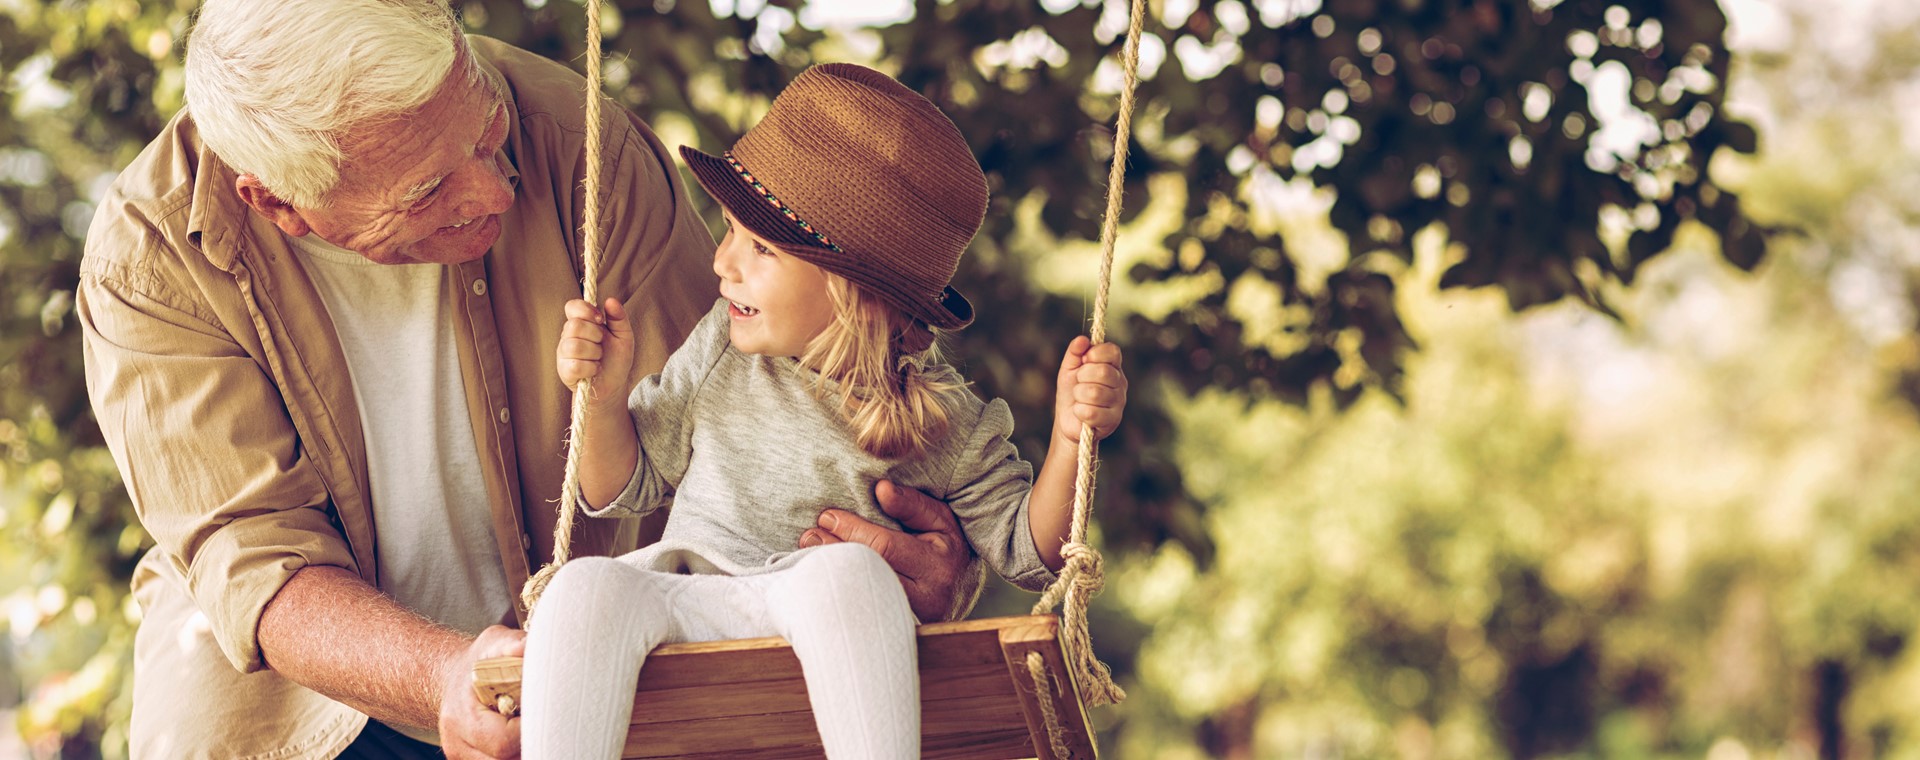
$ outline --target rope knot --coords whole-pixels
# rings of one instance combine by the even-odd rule
[[[1063,547],[1062,554],[1065,561],[1061,577],[1072,578],[1073,584],[1090,593],[1097,591],[1104,586],[1103,557],[1100,552],[1084,542],[1068,542]]]
[[[521,594],[521,602],[528,612],[530,618],[535,605],[543,592],[560,567],[558,563],[549,563],[541,568],[529,578],[523,587]],[[531,627],[531,619],[527,627]]]

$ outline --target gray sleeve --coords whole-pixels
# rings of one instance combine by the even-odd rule
[[[1041,562],[1028,521],[1033,475],[1032,465],[1021,459],[1016,448],[1008,439],[1013,429],[1013,420],[1006,402],[997,399],[984,405],[963,446],[955,453],[956,461],[946,497],[970,542],[988,566],[1012,584],[1029,591],[1040,592],[1054,581],[1056,575]]]
[[[687,470],[693,428],[692,402],[729,346],[729,326],[725,303],[718,300],[683,343],[668,359],[661,372],[642,379],[629,396],[629,410],[638,435],[639,451],[635,471],[621,494],[603,508],[587,510],[587,515],[619,517],[648,514],[668,503]]]

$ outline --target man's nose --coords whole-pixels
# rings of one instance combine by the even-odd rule
[[[499,167],[497,154],[478,159],[469,165],[470,189],[459,210],[464,218],[477,218],[502,213],[512,205],[514,193],[513,187]]]

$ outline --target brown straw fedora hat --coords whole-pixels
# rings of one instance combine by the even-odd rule
[[[774,100],[766,116],[720,157],[682,146],[679,151],[698,181],[740,223],[781,250],[850,280],[928,325],[950,330],[966,327],[975,317],[971,304],[948,284],[967,245],[981,225],[989,199],[984,174],[958,129],[932,102],[883,73],[852,64],[830,62],[805,70]]]

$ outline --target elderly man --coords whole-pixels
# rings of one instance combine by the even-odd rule
[[[518,724],[481,709],[467,686],[475,659],[519,652],[526,613],[514,599],[528,572],[549,556],[569,396],[550,364],[566,300],[578,294],[583,162],[582,80],[561,66],[496,41],[463,37],[443,0],[208,0],[185,61],[187,106],[118,178],[91,226],[79,294],[89,386],[96,414],[144,524],[158,542],[135,571],[134,592],[144,616],[136,644],[132,745],[135,757],[398,757],[433,753],[436,740],[453,756],[515,755]],[[711,241],[662,145],[644,124],[619,108],[607,108],[601,292],[629,297],[643,373],[655,371],[716,297]],[[891,532],[832,509],[799,543],[854,539],[878,548],[902,575],[917,614],[936,619],[956,610],[969,553],[948,512],[925,496],[880,485],[881,505],[921,534]],[[641,526],[594,519],[575,531],[576,552],[605,554],[633,548]]]

